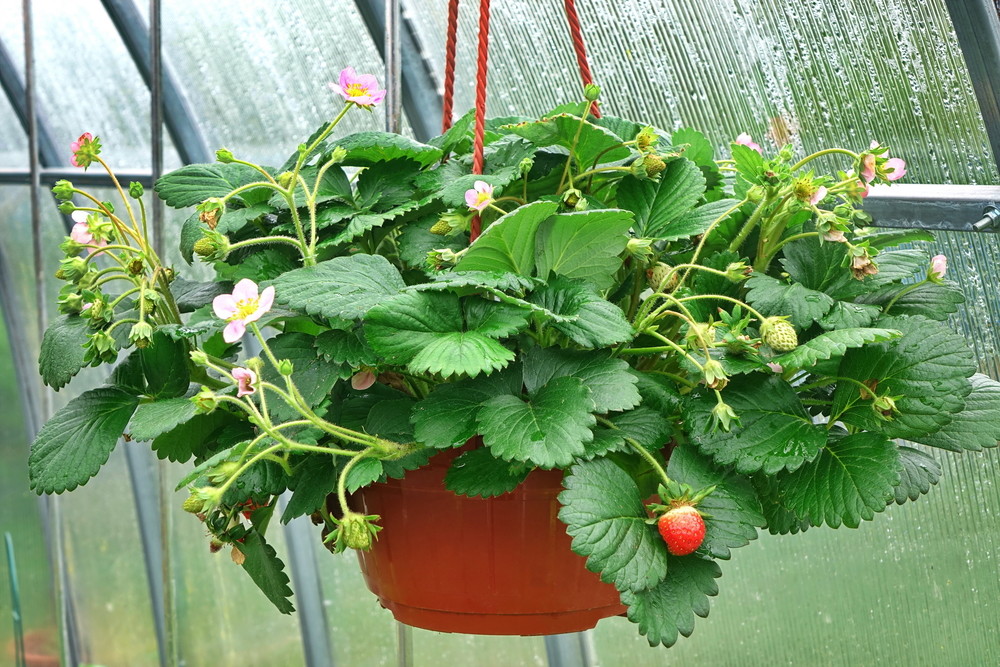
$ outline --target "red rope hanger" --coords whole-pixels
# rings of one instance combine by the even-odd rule
[[[484,164],[484,147],[490,6],[490,0],[480,0],[480,12],[478,34],[476,92],[475,99],[475,123],[473,141],[473,159],[472,174],[482,174]],[[453,109],[455,69],[459,0],[449,0],[445,58],[442,133],[450,128]],[[579,18],[575,6],[575,0],[563,0],[571,37],[583,86],[589,86],[593,81],[588,61]],[[470,224],[470,242],[478,238],[481,231],[480,217],[476,214]],[[590,113],[597,118],[601,118],[597,103],[593,101]]]

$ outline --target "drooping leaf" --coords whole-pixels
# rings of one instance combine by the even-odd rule
[[[398,271],[386,258],[380,255],[357,254],[348,256],[337,257],[314,266],[297,269],[284,274],[274,281],[277,301],[307,313],[337,319],[357,319],[363,317],[370,308],[396,294],[406,286]]]
[[[487,447],[481,447],[463,453],[453,461],[445,476],[445,486],[458,495],[482,497],[491,497],[498,496],[513,490],[527,477],[532,467],[522,464],[514,464],[495,457]]]
[[[129,426],[129,434],[132,439],[139,441],[149,441],[191,419],[196,413],[196,405],[187,398],[179,397],[139,405],[132,417]]]
[[[226,411],[218,409],[211,413],[204,415],[196,415],[155,437],[151,447],[160,459],[167,459],[177,462],[186,462],[193,457],[201,457],[214,448],[221,435],[228,430],[249,438],[253,436],[249,424],[238,419]]]
[[[496,456],[506,461],[514,460],[531,463],[542,468],[562,467],[570,464],[576,456],[582,455],[585,450],[584,443],[594,438],[590,428],[596,421],[592,413],[594,404],[581,380],[573,377],[558,377],[539,389],[527,399],[511,394],[496,396],[484,402],[478,411],[477,420],[484,442]]]
[[[524,356],[524,383],[530,394],[556,377],[570,376],[579,378],[589,390],[597,413],[627,410],[639,405],[641,398],[636,388],[637,378],[629,372],[630,366],[624,360],[611,358],[609,351],[589,352],[536,347],[529,350]]]
[[[636,592],[622,592],[622,602],[628,606],[627,619],[639,625],[639,632],[646,637],[650,646],[673,646],[680,636],[690,636],[694,629],[695,616],[706,618],[710,608],[708,598],[719,594],[715,579],[721,576],[721,570],[716,562],[694,556],[679,557],[668,557],[668,568],[666,576],[660,583],[649,589]]]
[[[40,495],[44,493],[61,493],[86,483],[108,459],[138,404],[137,397],[117,388],[105,387],[87,391],[71,401],[46,422],[32,444],[28,460],[28,470],[31,489]]]
[[[832,439],[814,460],[791,472],[779,475],[778,483],[783,501],[798,516],[817,526],[825,524],[833,528],[843,525],[856,529],[862,520],[871,520],[875,513],[884,511],[886,504],[894,498],[894,489],[899,483],[899,455],[896,446],[880,433],[861,432]]]
[[[183,341],[174,339],[161,332],[155,332],[149,346],[137,350],[133,354],[138,356],[145,381],[145,394],[157,398],[171,398],[183,395],[188,390],[190,379],[190,372],[188,364],[188,345]]]
[[[250,530],[241,542],[235,546],[246,556],[242,566],[254,582],[282,614],[294,613],[294,607],[289,599],[292,595],[288,577],[284,570],[284,564],[278,557],[274,548],[265,541],[263,536],[256,530]]]
[[[678,224],[703,196],[706,185],[705,178],[700,169],[690,160],[680,158],[669,162],[657,181],[641,180],[630,175],[623,178],[617,191],[617,202],[620,207],[635,213],[635,234],[642,238],[658,238],[671,240],[690,236],[694,228],[690,222]]]
[[[962,410],[966,397],[973,388],[968,378],[976,371],[972,353],[963,338],[940,324],[922,317],[882,317],[875,323],[880,327],[903,331],[903,337],[884,343],[877,343],[849,350],[841,362],[837,375],[874,386],[876,395],[892,397],[897,410],[889,419],[884,419],[872,409],[871,393],[863,400],[857,383],[839,382],[834,395],[833,414],[846,423],[866,429],[883,433],[888,437],[918,440],[940,429],[954,418],[954,414]]]
[[[239,231],[250,222],[259,218],[263,215],[274,212],[274,209],[266,203],[255,204],[255,205],[237,209],[227,210],[219,219],[216,231],[222,234],[228,235]]]
[[[710,459],[689,445],[676,447],[671,453],[667,473],[672,480],[689,485],[697,491],[714,485],[716,489],[698,504],[698,509],[707,514],[705,540],[700,548],[715,558],[729,559],[731,549],[744,546],[757,537],[756,528],[766,526],[761,506],[753,487],[748,480],[729,469],[716,467]]]
[[[825,315],[834,304],[834,299],[825,293],[809,289],[798,283],[788,284],[767,275],[756,273],[745,282],[748,288],[747,302],[766,316],[789,316],[792,324],[799,329],[805,329]]]
[[[826,442],[826,428],[815,425],[793,389],[779,378],[756,375],[735,377],[722,392],[723,399],[739,415],[740,425],[733,425],[731,431],[712,430],[711,412],[717,403],[713,392],[697,392],[688,399],[685,408],[685,421],[689,436],[704,454],[711,456],[721,466],[733,465],[737,472],[745,474],[761,471],[769,475],[783,469],[792,470],[813,459]]]
[[[622,265],[622,254],[628,241],[628,231],[632,224],[631,212],[615,209],[601,209],[590,211],[555,214],[541,224],[538,230],[536,257],[536,274],[544,279],[551,273],[569,278],[585,280],[601,291],[612,286],[615,274]]]
[[[535,262],[536,236],[539,226],[558,209],[558,205],[552,202],[535,202],[518,208],[499,219],[485,229],[455,266],[455,271],[480,271],[504,273],[512,273],[524,276],[532,275]]]
[[[288,523],[291,519],[312,513],[322,507],[328,495],[336,491],[337,481],[337,473],[334,456],[320,453],[310,453],[296,466],[289,484],[293,491],[281,517],[281,523]]]
[[[894,490],[894,501],[898,504],[902,504],[908,500],[917,500],[920,495],[928,493],[931,486],[937,484],[942,472],[940,464],[930,456],[921,451],[910,447],[901,446],[898,448],[899,460],[898,472],[901,479]]]
[[[91,332],[89,328],[89,320],[76,315],[59,315],[47,328],[42,340],[39,361],[39,371],[45,384],[57,390],[66,385],[84,366],[85,345]]]
[[[965,296],[957,285],[949,281],[943,284],[923,283],[916,285],[908,285],[892,284],[877,291],[859,297],[858,302],[878,305],[884,308],[890,306],[885,312],[890,315],[919,315],[938,321],[946,321],[949,315],[958,311],[958,307],[966,301]]]
[[[657,585],[667,574],[667,550],[655,526],[647,523],[648,514],[640,490],[631,476],[609,459],[603,458],[575,464],[564,477],[565,490],[558,496],[562,507],[559,512],[559,519],[567,525],[567,531],[572,538],[572,550],[587,558],[587,569],[600,573],[603,581],[614,584],[622,592],[641,591]]]
[[[1000,383],[985,375],[976,374],[971,377],[972,391],[966,398],[964,409],[953,415],[953,419],[936,432],[913,438],[914,441],[927,445],[956,452],[967,451],[978,451],[982,449],[996,447],[1000,438]]]
[[[530,301],[559,315],[576,318],[570,321],[553,322],[552,326],[583,347],[592,348],[606,347],[632,339],[634,332],[621,309],[600,296],[592,287],[584,283],[563,278],[559,278],[532,293]]]
[[[844,354],[848,348],[860,347],[868,343],[886,341],[900,337],[902,333],[894,330],[874,328],[849,328],[841,329],[822,334],[803,343],[793,351],[774,357],[771,361],[780,365],[785,368],[808,368],[820,361]]]
[[[248,166],[233,163],[231,164],[195,164],[187,165],[164,175],[157,180],[154,189],[161,199],[169,206],[175,208],[184,208],[198,204],[211,197],[224,197],[237,188],[264,179],[259,172]]]

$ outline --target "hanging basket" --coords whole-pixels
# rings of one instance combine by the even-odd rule
[[[443,486],[444,475],[459,449],[437,454],[427,466],[407,473],[403,480],[391,480],[362,489],[355,495],[364,514],[379,514],[383,528],[370,552],[359,552],[360,565],[369,588],[401,623],[435,631],[497,635],[544,635],[580,631],[594,627],[600,619],[624,613],[617,590],[586,569],[584,558],[570,551],[571,540],[557,516],[562,470],[534,471],[513,491],[494,498],[473,498],[456,495]]]

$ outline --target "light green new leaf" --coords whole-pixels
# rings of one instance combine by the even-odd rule
[[[954,419],[954,414],[961,411],[972,388],[969,378],[976,370],[972,353],[964,339],[941,324],[922,317],[882,317],[876,322],[877,326],[902,331],[903,337],[884,343],[871,344],[848,351],[841,361],[837,375],[870,384],[875,381],[877,395],[893,397],[897,411],[888,421],[875,413],[870,399],[862,399],[857,383],[839,382],[834,395],[833,414],[846,423],[883,434],[889,437],[920,441],[926,436],[939,430]]]
[[[853,528],[859,527],[861,521],[873,519],[875,513],[882,512],[894,497],[894,489],[900,482],[898,449],[895,444],[879,433],[862,432],[832,439],[815,460],[794,471],[779,476],[777,483],[783,502],[798,516],[817,526],[824,524],[837,529],[841,524]]]
[[[461,454],[454,460],[447,472],[444,481],[446,488],[459,495],[481,497],[492,497],[501,495],[514,489],[525,479],[532,468],[523,464],[516,464],[496,458],[488,448],[481,447]]]
[[[284,570],[284,564],[278,557],[273,547],[266,542],[261,534],[256,530],[251,530],[246,535],[242,543],[235,545],[245,556],[242,566],[254,582],[282,614],[289,614],[295,611],[291,602],[288,598],[292,596],[292,591],[289,585],[289,579]]]
[[[109,458],[138,404],[138,398],[117,388],[105,387],[84,392],[61,409],[42,427],[32,445],[28,460],[30,487],[38,493],[59,493],[73,489],[89,480]]]
[[[714,458],[717,464],[734,467],[737,472],[747,474],[761,471],[769,475],[784,469],[793,470],[814,458],[826,441],[826,429],[815,424],[792,388],[779,378],[756,374],[735,378],[722,392],[723,399],[730,405],[739,417],[740,423],[727,432],[720,429],[713,431],[711,413],[716,404],[714,392],[704,391],[692,395],[685,407],[685,422],[690,437],[703,453]]]
[[[688,638],[694,630],[695,616],[706,618],[710,609],[708,597],[718,595],[718,588],[715,579],[721,576],[721,570],[715,561],[692,556],[683,557],[669,557],[667,577],[653,588],[636,592],[622,592],[622,602],[628,606],[627,619],[639,625],[639,632],[646,637],[650,646],[673,646],[681,635]]]
[[[907,500],[917,500],[920,495],[928,493],[931,486],[937,484],[940,478],[942,471],[940,464],[933,458],[921,451],[910,447],[900,446],[898,450],[899,456],[899,469],[900,480],[894,491],[894,501],[898,504],[902,504]]]
[[[745,283],[748,288],[747,302],[765,316],[789,316],[792,324],[799,329],[805,329],[825,315],[834,304],[834,299],[825,293],[809,289],[798,283],[788,284],[767,275],[756,273]]]
[[[536,347],[524,354],[524,383],[530,395],[555,377],[571,376],[579,378],[590,391],[595,405],[595,412],[602,414],[613,411],[627,410],[636,406],[642,401],[636,388],[637,378],[630,372],[630,366],[624,360],[611,358],[608,351],[588,352]]]
[[[277,301],[310,314],[339,319],[359,319],[373,306],[396,294],[406,286],[398,271],[388,260],[379,255],[356,254],[348,256],[337,257],[314,266],[297,269],[279,276],[274,282]]]
[[[39,371],[44,383],[56,390],[66,385],[84,366],[84,347],[88,339],[90,320],[76,315],[61,315],[48,326],[43,337],[39,358]]]
[[[631,212],[615,209],[596,210],[553,215],[543,222],[538,229],[536,257],[536,274],[544,279],[551,273],[569,278],[586,280],[600,291],[611,287],[616,273],[622,265],[621,256],[629,239],[628,231],[633,221]]]
[[[820,361],[844,354],[848,348],[860,347],[867,343],[887,341],[902,336],[901,332],[894,330],[874,328],[851,328],[837,330],[822,334],[802,344],[793,351],[774,357],[771,361],[780,365],[784,368],[808,368]]]
[[[573,318],[569,321],[557,321],[552,323],[553,327],[583,347],[592,348],[606,347],[630,340],[634,335],[634,331],[621,309],[600,296],[593,288],[585,283],[564,278],[559,278],[532,293],[530,301],[558,315]]]
[[[635,231],[637,236],[644,238],[678,239],[690,236],[689,230],[693,228],[689,221],[679,225],[682,219],[697,203],[705,192],[706,180],[701,170],[690,160],[679,158],[669,162],[657,181],[640,180],[629,175],[622,179],[617,194],[618,207],[632,211],[635,215]]]
[[[139,441],[149,441],[191,419],[196,413],[196,406],[189,398],[178,397],[170,399],[140,404],[131,418],[129,426],[129,434],[132,439]]]
[[[972,391],[966,398],[964,408],[953,416],[953,420],[934,433],[912,438],[915,442],[955,452],[972,451],[996,447],[1000,438],[1000,383],[985,375],[976,374],[971,377]]]
[[[669,477],[676,482],[689,485],[696,490],[715,486],[715,490],[698,504],[698,509],[707,514],[705,538],[700,548],[715,558],[730,559],[730,549],[744,546],[757,537],[756,527],[764,527],[766,523],[756,492],[748,480],[729,469],[716,467],[709,458],[704,456],[690,445],[681,445],[672,450],[667,471]]]
[[[499,128],[527,139],[538,147],[556,145],[573,150],[579,166],[583,169],[590,169],[599,158],[601,163],[614,162],[627,158],[631,152],[613,132],[588,122],[581,122],[581,118],[568,114],[560,114],[538,120],[503,126]]]
[[[237,188],[264,179],[259,172],[248,166],[233,163],[231,164],[193,164],[184,166],[157,179],[154,189],[161,199],[169,206],[175,208],[183,208],[195,205],[211,197],[223,197]]]
[[[704,233],[721,217],[738,205],[740,201],[733,199],[723,199],[701,205],[678,218],[666,231],[658,234],[658,238],[669,241],[696,236]],[[734,209],[730,215],[737,213]]]
[[[564,467],[585,452],[585,443],[593,439],[591,428],[596,422],[593,412],[594,406],[587,389],[579,379],[571,377],[560,377],[551,381],[528,398],[508,394],[493,397],[482,404],[477,415],[479,429],[485,443],[495,455],[506,461],[514,460],[531,463],[543,468]]]
[[[620,591],[642,591],[658,584],[667,574],[667,550],[655,526],[647,523],[648,514],[638,486],[631,476],[608,458],[575,464],[565,475],[563,483],[566,490],[559,494],[560,504],[559,519],[567,525],[567,533],[573,538],[572,550],[587,558],[587,569],[600,573],[603,581],[614,584]]]
[[[535,202],[516,209],[500,218],[483,231],[456,265],[455,271],[479,271],[505,273],[512,273],[524,276],[531,276],[535,264],[536,236],[539,225],[558,209],[558,204],[551,202]]]

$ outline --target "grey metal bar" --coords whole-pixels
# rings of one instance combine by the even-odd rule
[[[438,92],[431,65],[423,55],[412,25],[403,15],[400,25],[401,77],[402,105],[417,140],[425,141],[438,134],[441,126],[442,97]],[[386,29],[385,22],[384,0],[355,0],[357,8],[380,54],[385,62],[385,46],[382,39]]]
[[[549,667],[592,667],[595,663],[592,648],[590,644],[590,636],[588,632],[571,633],[545,636],[544,640]]]
[[[52,185],[57,181],[63,179],[69,180],[75,185],[97,187],[114,187],[114,183],[106,173],[95,171],[83,171],[79,169],[59,168],[41,168],[39,172],[40,183],[47,185]],[[0,169],[0,185],[8,184],[19,185],[30,185],[32,175],[30,170],[9,169]],[[115,171],[120,182],[138,181],[147,187],[152,185],[153,179],[150,171]]]
[[[396,621],[397,637],[397,667],[414,667],[414,661],[412,627]]]
[[[168,66],[164,66],[162,79],[163,85],[163,113],[166,126],[183,162],[188,164],[211,162],[213,158],[201,133],[195,122],[192,110]],[[152,75],[152,60],[149,47],[149,32],[133,0],[102,0],[103,5],[122,38],[140,73],[147,85],[151,85]]]
[[[1000,203],[1000,186],[933,185],[911,184],[896,184],[891,186],[874,186],[864,204],[864,209],[873,216],[875,226],[882,227],[932,229],[954,231],[973,231],[973,225],[982,218],[986,208]]]
[[[386,131],[393,133],[400,133],[402,129],[401,121],[402,105],[402,91],[400,29],[401,16],[400,9],[400,0],[386,0],[385,7],[384,57],[386,76],[386,95],[385,99]]]
[[[1000,166],[1000,19],[997,7],[992,0],[946,0],[946,5],[958,38],[980,108],[995,160]]]
[[[29,134],[30,116],[28,111],[25,88],[12,58],[1,39],[0,42],[0,85],[3,89],[17,117],[25,132]],[[37,99],[33,103],[35,108],[34,121],[36,126],[35,131],[38,138],[38,147],[41,164],[45,166],[54,166],[65,164],[66,161],[58,150],[46,123],[41,120],[38,110]]]
[[[163,173],[163,131],[162,127],[163,93],[163,66],[161,44],[161,8],[159,0],[150,0],[149,13],[150,17],[149,46],[151,57],[151,75],[150,79],[151,107],[150,119],[151,125],[151,158],[152,176],[154,183]],[[151,243],[156,253],[162,256],[163,226],[163,210],[162,201],[154,196],[151,207],[152,219],[151,230],[152,236]]]

